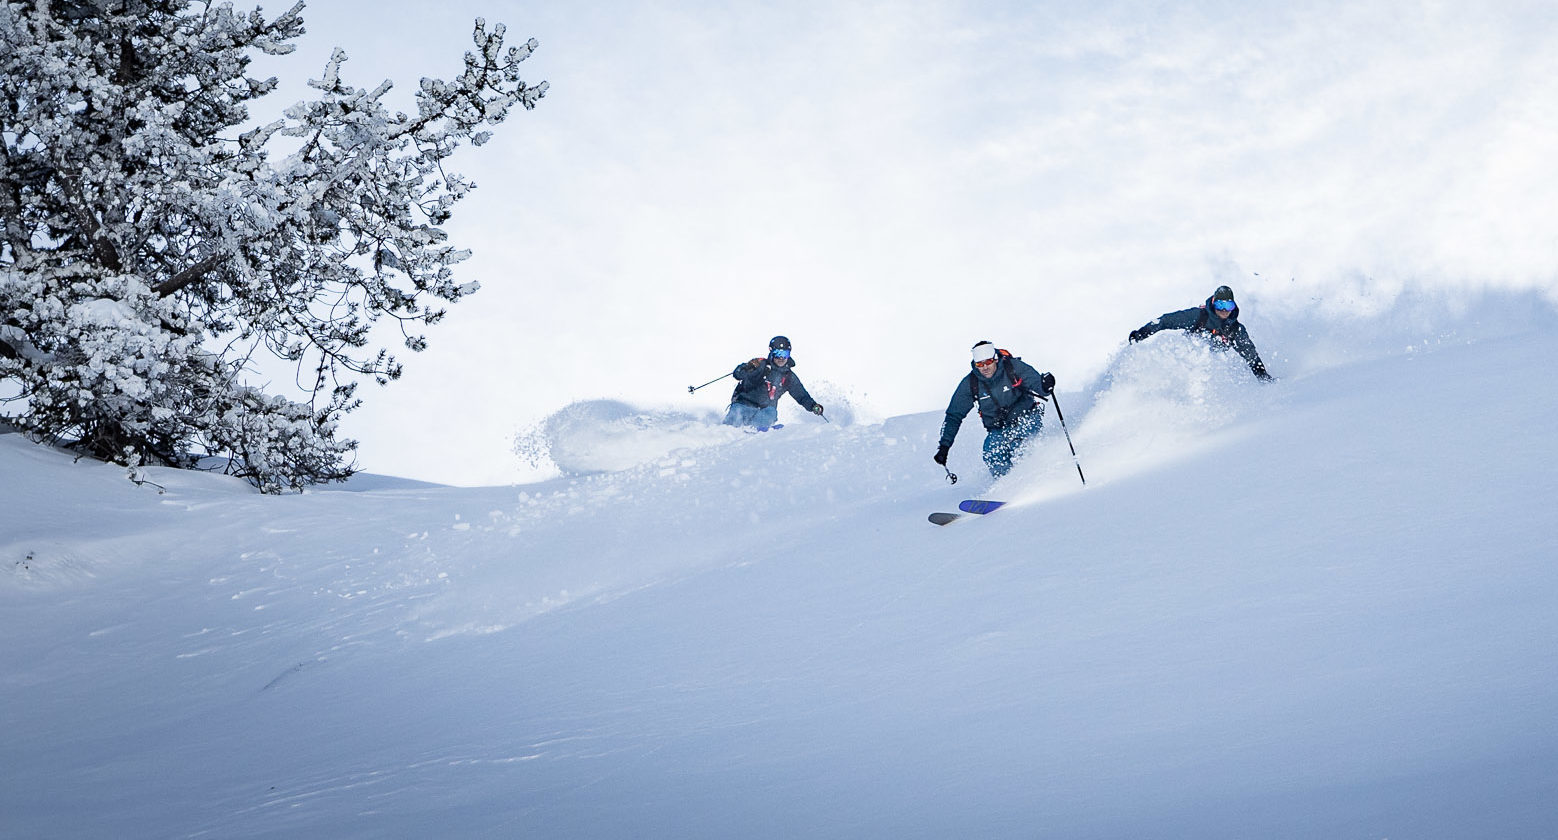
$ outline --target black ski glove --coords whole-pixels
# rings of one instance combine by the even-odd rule
[[[815,403],[811,409],[811,413],[818,415],[822,415],[824,411],[824,406],[819,403]]]
[[[1142,329],[1131,330],[1128,336],[1128,343],[1135,343],[1143,340],[1148,337],[1148,333]]]
[[[949,446],[941,444],[933,457],[933,461],[939,465],[945,466],[948,460]]]
[[[1056,381],[1054,376],[1050,372],[1046,372],[1041,375],[1040,380],[1043,392],[1046,395],[1052,393],[1054,389]]]
[[[1264,382],[1270,382],[1275,380],[1267,371],[1262,363],[1257,362],[1251,365],[1251,370],[1258,379]]]

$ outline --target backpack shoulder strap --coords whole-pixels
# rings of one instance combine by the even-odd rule
[[[998,349],[998,353],[1006,363],[1006,371],[1011,380],[1013,390],[1020,390],[1023,384],[1023,380],[1018,374],[1012,361],[1016,359],[1008,350],[1002,349]]]

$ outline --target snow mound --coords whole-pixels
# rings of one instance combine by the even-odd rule
[[[720,425],[721,415],[708,411],[693,413],[681,411],[647,409],[612,400],[587,400],[572,403],[547,417],[533,429],[517,437],[514,450],[533,467],[542,467],[548,460],[567,476],[580,476],[619,471],[662,458],[676,451],[711,446],[742,438],[747,432],[741,429]]]
[[[1543,291],[1487,289],[1472,293],[1432,289],[1410,289],[1391,294],[1363,289],[1302,302],[1300,307],[1289,301],[1241,316],[1270,371],[1279,378],[1304,376],[1362,362],[1402,356],[1419,356],[1442,349],[1510,335],[1549,331],[1558,312],[1551,294]]]

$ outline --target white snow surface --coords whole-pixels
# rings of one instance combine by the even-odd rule
[[[446,837],[863,838],[1438,838],[1558,836],[1558,477],[1552,312],[1492,299],[1429,323],[1396,312],[1254,332],[1279,382],[1262,386],[1234,359],[1168,333],[1119,351],[1101,381],[1060,391],[1076,462],[1052,412],[1043,437],[1011,476],[992,485],[978,461],[979,427],[970,417],[953,451],[954,487],[930,460],[942,407],[877,423],[788,417],[785,428],[759,435],[718,427],[717,418],[608,403],[572,405],[533,434],[566,475],[526,487],[450,488],[365,475],[342,488],[275,497],[218,475],[146,468],[146,480],[0,433],[0,837],[71,838]],[[974,495],[1012,500],[1002,511],[937,529],[924,517]]]

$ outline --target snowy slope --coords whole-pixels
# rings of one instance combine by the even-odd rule
[[[974,419],[953,450],[954,488],[930,461],[940,408],[871,425],[797,417],[768,435],[733,434],[698,416],[658,417],[633,463],[631,410],[555,423],[549,434],[578,474],[524,487],[457,489],[380,479],[302,495],[266,498],[219,476],[148,470],[163,490],[3,434],[0,441],[0,835],[8,837],[1558,837],[1558,569],[1554,565],[1558,390],[1547,374],[1558,336],[1536,328],[1500,336],[1441,329],[1433,342],[1382,342],[1373,353],[1276,357],[1277,385],[1263,388],[1230,360],[1168,334],[1120,352],[1103,381],[1060,396],[1089,486],[1082,487],[1058,428],[1000,485],[981,479]],[[1015,502],[995,515],[936,529],[924,517],[980,490]],[[589,452],[608,449],[611,471],[588,470]]]

